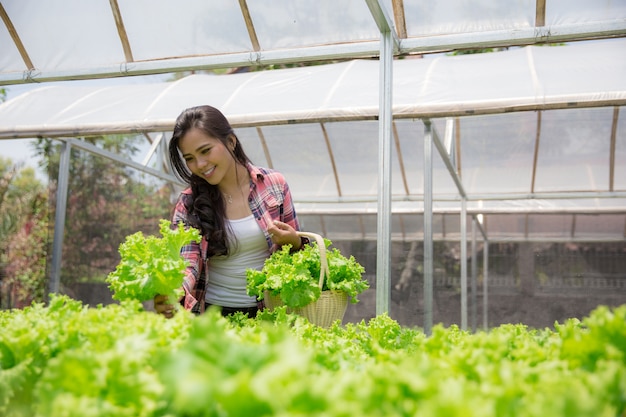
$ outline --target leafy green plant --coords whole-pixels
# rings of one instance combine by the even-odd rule
[[[530,329],[521,324],[508,324],[475,333],[460,330],[457,326],[435,325],[430,337],[416,328],[403,327],[385,313],[361,322],[322,328],[286,311],[286,307],[263,311],[254,319],[242,315],[225,318],[214,308],[199,316],[183,310],[170,319],[144,310],[139,302],[133,300],[92,308],[68,297],[52,294],[48,305],[34,304],[23,309],[0,310],[0,415],[4,417],[92,416],[139,417],[299,416],[314,415],[333,417],[357,416],[388,417],[418,416],[475,417],[592,417],[626,417],[626,305],[613,308],[601,305],[583,320],[571,319],[556,327],[556,331]]]
[[[193,241],[200,242],[201,238],[199,230],[192,228],[185,228],[181,222],[175,229],[170,227],[171,223],[166,220],[160,220],[160,227],[161,238],[154,236],[145,236],[141,231],[126,237],[119,249],[121,260],[115,270],[109,274],[106,280],[114,294],[113,299],[121,300],[135,299],[141,301],[152,300],[156,294],[167,295],[179,299],[187,261],[180,255],[180,251],[183,246]]]
[[[271,255],[266,261],[262,270],[247,269],[247,291],[249,295],[263,299],[265,290],[280,297],[286,306],[294,308],[303,307],[315,301],[320,297],[321,291],[328,290],[334,290],[343,291],[349,296],[352,303],[358,302],[357,295],[369,288],[368,282],[361,277],[365,269],[351,256],[347,258],[336,248],[328,249],[332,242],[324,238],[329,274],[325,277],[322,289],[319,288],[320,267],[321,263],[317,243],[307,245],[301,250],[290,254],[291,245],[286,245]]]

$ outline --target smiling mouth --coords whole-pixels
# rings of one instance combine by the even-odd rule
[[[213,167],[207,170],[202,173],[204,177],[210,176],[213,171],[215,170],[215,166],[213,166]]]

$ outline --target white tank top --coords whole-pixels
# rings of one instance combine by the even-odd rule
[[[208,276],[205,302],[224,307],[251,307],[256,306],[256,298],[246,294],[246,272],[248,268],[261,270],[269,254],[269,249],[263,232],[252,214],[244,219],[227,220],[238,244],[231,248],[231,253],[227,256],[218,256],[210,258],[207,272]]]

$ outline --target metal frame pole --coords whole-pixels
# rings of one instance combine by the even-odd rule
[[[461,330],[467,330],[468,324],[467,289],[467,206],[466,198],[462,198],[461,202],[460,227],[461,240],[460,243],[460,258],[461,275],[460,279],[461,283]]]
[[[430,335],[432,331],[433,319],[433,233],[432,221],[433,211],[433,176],[432,171],[433,165],[432,161],[433,157],[433,136],[431,122],[425,119],[424,124],[424,207],[423,222],[424,220],[424,240],[423,238],[424,252],[423,276],[424,280],[424,323],[423,325],[425,334]]]
[[[377,230],[378,243],[377,256],[376,292],[376,315],[390,312],[391,279],[391,189],[392,185],[391,178],[392,172],[391,168],[392,132],[392,82],[393,60],[392,37],[391,32],[381,33],[380,86],[379,152],[378,201]]]
[[[489,243],[485,238],[484,242],[483,257],[483,329],[488,331],[488,269],[488,255]]]
[[[472,331],[477,331],[477,259],[477,246],[476,242],[477,234],[477,221],[475,217],[476,216],[472,216],[471,239],[472,237],[471,244],[471,292],[470,296],[471,306],[471,325]]]
[[[52,254],[52,261],[49,286],[49,294],[58,293],[60,286],[62,252],[66,213],[69,182],[69,177],[72,143],[65,140],[62,144],[61,158],[59,164],[59,172],[56,196],[57,195],[55,215],[54,232]]]

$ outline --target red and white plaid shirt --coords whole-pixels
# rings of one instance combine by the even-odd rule
[[[275,219],[288,224],[296,230],[300,229],[288,184],[282,174],[276,171],[248,164],[247,168],[251,177],[248,201],[251,211],[265,237],[271,253],[279,248],[271,241],[267,228]],[[206,288],[205,268],[208,261],[207,257],[208,241],[203,238],[200,244],[193,242],[181,248],[181,254],[188,262],[183,285],[185,293],[183,304],[185,309],[201,313],[204,311],[204,302],[197,302],[204,299]],[[187,225],[187,211],[185,207],[185,200],[191,196],[191,188],[183,190],[175,206],[172,222],[173,227],[182,221]]]

